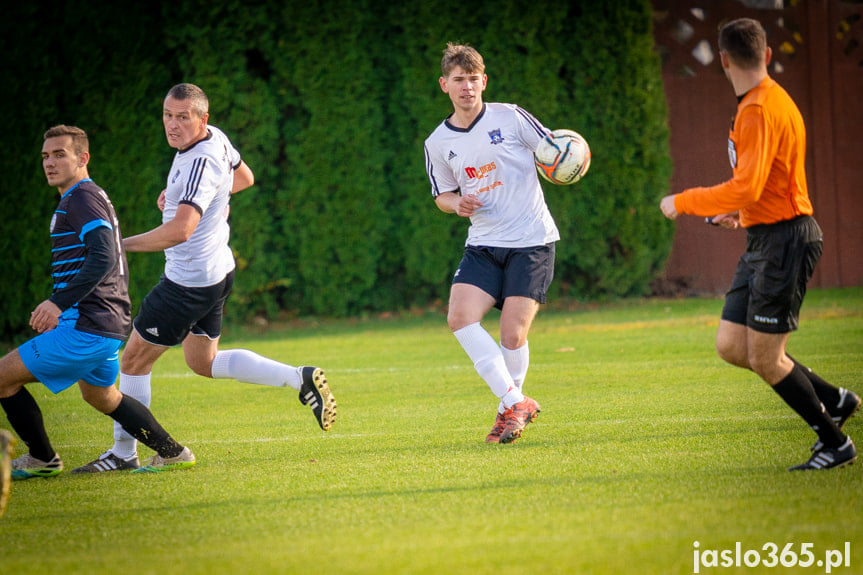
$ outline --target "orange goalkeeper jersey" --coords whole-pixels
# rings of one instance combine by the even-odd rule
[[[733,171],[733,178],[716,186],[690,188],[675,196],[675,207],[678,213],[705,216],[711,216],[739,211],[741,225],[745,227],[788,220],[800,215],[811,215],[813,211],[808,194],[805,170],[805,126],[798,108],[784,89],[772,79],[768,77],[744,96],[738,105],[736,117],[729,134],[728,147],[729,158]]]

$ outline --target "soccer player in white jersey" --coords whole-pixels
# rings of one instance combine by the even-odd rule
[[[454,276],[449,299],[448,325],[474,364],[476,370],[500,401],[495,423],[485,442],[510,443],[521,437],[523,429],[540,414],[539,404],[521,392],[529,366],[528,332],[553,277],[555,244],[560,235],[546,204],[532,156],[538,144],[550,132],[529,113],[513,104],[483,103],[482,94],[488,84],[483,59],[473,47],[449,43],[443,55],[440,87],[451,99],[454,110],[425,141],[426,168],[437,208],[471,220],[463,258]],[[494,307],[500,308],[500,346],[481,325],[481,320]]]
[[[197,374],[216,379],[233,379],[249,383],[297,389],[301,403],[310,406],[321,428],[328,432],[336,418],[336,403],[322,370],[316,367],[296,367],[277,362],[245,349],[218,350],[224,304],[232,288],[235,264],[229,244],[228,212],[230,195],[254,185],[254,175],[224,133],[208,123],[208,100],[202,89],[184,82],[173,87],[164,99],[162,119],[168,144],[177,150],[166,185],[157,203],[163,214],[161,225],[147,232],[124,239],[124,247],[131,252],[152,252],[164,250],[166,263],[163,277],[143,301],[121,361],[120,390],[147,405],[150,401],[151,373],[154,363],[170,347],[182,344],[187,365]],[[75,470],[82,473],[139,468],[136,440],[115,425],[113,446],[96,460]]]

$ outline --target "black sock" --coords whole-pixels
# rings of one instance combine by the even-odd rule
[[[56,454],[48,438],[44,425],[42,413],[36,401],[26,388],[22,387],[16,394],[10,397],[0,399],[0,404],[6,413],[9,422],[13,429],[27,446],[31,455],[36,458],[49,463]]]
[[[817,396],[829,411],[837,406],[840,400],[840,393],[838,388],[832,385],[813,372],[811,369],[805,366],[789,355],[787,356],[800,368],[803,373],[809,380]]]
[[[812,385],[800,366],[796,364],[791,372],[782,380],[773,386],[773,390],[816,431],[822,443],[827,447],[833,448],[841,446],[845,442],[845,437],[838,428],[816,394]]]
[[[185,449],[173,439],[156,420],[147,407],[137,400],[129,396],[123,395],[121,402],[115,410],[108,415],[120,424],[126,432],[145,445],[149,447],[165,458],[176,457]]]

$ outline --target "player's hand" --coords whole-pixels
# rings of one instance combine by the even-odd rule
[[[733,213],[725,214],[721,214],[709,219],[710,223],[728,229],[737,229],[740,225],[738,211]]]
[[[165,203],[166,190],[162,190],[157,200],[157,206],[160,211],[164,211]]]
[[[661,200],[660,207],[661,210],[666,217],[671,220],[675,220],[678,215],[674,202],[674,195],[668,195]]]
[[[49,300],[45,300],[38,305],[31,313],[30,326],[39,333],[44,333],[57,327],[58,321],[61,311],[58,306]]]
[[[484,205],[477,195],[469,194],[464,196],[460,197],[456,210],[456,214],[462,217],[471,217],[476,211],[478,209]]]

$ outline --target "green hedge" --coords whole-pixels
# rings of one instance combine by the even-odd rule
[[[452,109],[438,85],[440,55],[447,41],[468,42],[484,53],[489,79],[485,100],[519,103],[550,128],[574,128],[592,144],[593,160],[589,176],[573,187],[546,186],[546,197],[562,233],[553,292],[584,298],[645,294],[667,258],[673,234],[656,207],[670,177],[667,118],[658,59],[652,50],[651,9],[648,0],[609,0],[568,3],[532,1],[462,3],[448,0],[414,5],[378,0],[329,0],[323,3],[166,1],[159,3],[108,3],[66,4],[45,13],[23,2],[13,7],[1,26],[7,41],[8,88],[2,95],[8,154],[1,161],[8,179],[1,192],[7,211],[0,240],[8,261],[6,281],[0,283],[0,338],[19,340],[26,335],[29,311],[49,293],[47,223],[56,200],[38,165],[42,131],[56,123],[78,124],[91,134],[91,176],[112,195],[125,235],[140,233],[160,223],[154,201],[164,186],[173,151],[165,143],[160,120],[162,99],[170,86],[185,80],[202,86],[211,99],[211,122],[227,131],[256,175],[258,185],[232,198],[232,242],[239,268],[230,314],[235,319],[290,313],[340,316],[405,308],[446,298],[450,277],[461,255],[468,222],[437,210],[430,195],[423,162],[423,140]],[[164,262],[160,254],[130,254],[131,291],[135,307],[158,278]]]

